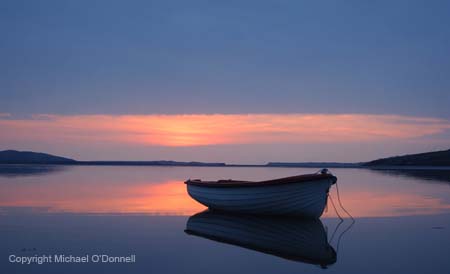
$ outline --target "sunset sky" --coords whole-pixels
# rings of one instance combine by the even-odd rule
[[[450,148],[450,1],[440,1],[230,1],[216,2],[200,1],[0,1],[0,150],[11,149],[41,151],[83,160],[147,160],[216,161],[234,163],[264,163],[270,161],[363,161],[386,156]]]

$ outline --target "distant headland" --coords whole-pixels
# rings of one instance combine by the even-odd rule
[[[72,159],[44,153],[26,151],[7,150],[3,151],[0,151],[0,164],[49,164],[72,165],[113,165],[150,166],[225,166],[225,163],[215,163],[193,162],[165,161],[167,160],[149,161],[79,161]]]
[[[0,164],[31,164],[54,165],[116,165],[139,166],[195,166],[218,167],[289,167],[338,168],[375,168],[380,169],[387,168],[430,167],[443,167],[450,168],[450,149],[448,150],[405,155],[379,159],[367,162],[353,163],[323,162],[271,162],[261,165],[256,165],[234,164],[218,163],[196,162],[197,161],[186,162],[161,160],[153,161],[79,161],[72,159],[39,152],[10,150],[0,151]]]
[[[52,155],[44,153],[27,151],[5,150],[0,152],[0,164],[74,164],[78,161],[71,159]]]
[[[363,164],[365,166],[370,166],[368,167],[377,166],[445,166],[450,167],[450,148],[449,150],[430,152],[415,154],[410,154],[401,156],[397,156],[386,158],[379,159],[368,162]]]

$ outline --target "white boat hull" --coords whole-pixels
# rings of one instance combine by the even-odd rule
[[[327,194],[331,185],[336,181],[332,178],[326,178],[307,182],[303,181],[297,183],[279,184],[245,187],[206,187],[195,185],[187,185],[187,190],[190,196],[195,200],[213,210],[217,210],[253,214],[276,215],[295,215],[316,218],[321,216],[326,205],[327,199]]]

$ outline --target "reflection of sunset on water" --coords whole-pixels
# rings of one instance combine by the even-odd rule
[[[346,195],[344,206],[355,217],[379,217],[398,216],[419,215],[423,215],[450,212],[450,204],[438,198],[424,197],[424,196],[409,194],[391,194],[387,193],[381,194],[375,194],[368,192],[353,192]],[[328,211],[324,213],[323,217],[336,217],[336,214],[329,200]],[[338,206],[336,197],[333,201],[342,216],[346,216],[344,212]]]
[[[29,188],[24,187],[19,190],[16,190],[15,195],[1,195],[0,207],[6,206],[19,207],[40,207],[47,208],[52,212],[91,213],[144,213],[158,215],[189,215],[205,208],[189,198],[185,190],[184,183],[175,181],[172,182],[142,184],[130,186],[125,185],[102,188],[85,188],[74,185],[67,186],[66,190],[62,194],[59,188],[40,189],[39,191]]]
[[[174,179],[169,173],[184,169],[157,169],[151,168],[123,168],[118,171],[111,168],[76,168],[74,174],[70,172],[46,176],[16,180],[12,182],[7,182],[0,177],[0,207],[24,207],[47,208],[49,212],[92,213],[106,213],[168,215],[190,215],[206,208],[191,199],[186,192],[186,187],[182,180]],[[373,217],[433,214],[450,212],[450,200],[436,196],[429,190],[436,191],[445,186],[433,185],[429,188],[427,184],[418,184],[403,191],[397,191],[387,188],[375,187],[380,184],[375,180],[372,187],[367,184],[359,184],[353,187],[345,187],[345,175],[341,187],[341,200],[348,211],[355,217]],[[213,173],[222,170],[227,172],[231,169],[197,168],[196,172]],[[323,217],[337,217],[329,201],[327,211]],[[266,169],[248,169],[248,172],[279,172],[283,170]],[[161,179],[145,180],[146,176],[154,176],[156,171],[160,175]],[[337,201],[335,186],[333,186],[330,192],[336,205]],[[246,169],[234,169],[230,171],[238,172]],[[82,182],[76,179],[85,176]],[[183,172],[191,172],[187,167]],[[365,171],[362,175],[367,175]],[[385,177],[375,177],[381,179]]]

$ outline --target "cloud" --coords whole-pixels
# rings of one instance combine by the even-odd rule
[[[443,133],[450,128],[450,121],[443,119],[390,115],[340,114],[228,114],[162,115],[49,115],[39,114],[27,119],[0,119],[0,126],[2,130],[0,141],[2,145],[11,141],[25,141],[46,142],[61,141],[72,144],[93,143],[107,143],[132,144],[152,146],[181,147],[238,144],[285,144],[365,142],[391,140],[405,140]]]

